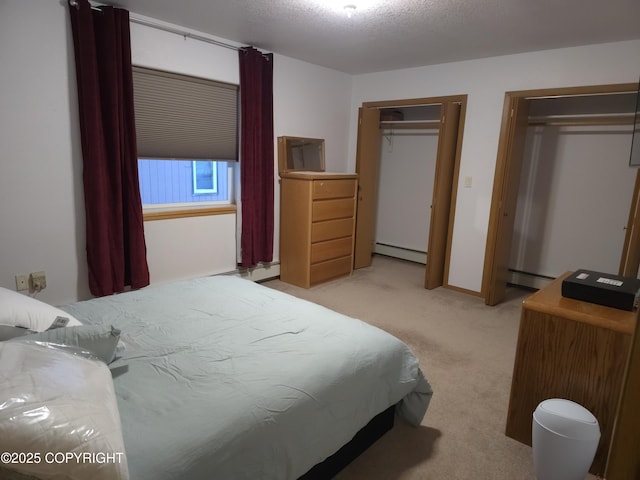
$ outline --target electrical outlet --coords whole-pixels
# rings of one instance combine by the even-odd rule
[[[30,274],[30,292],[38,292],[46,288],[46,275],[44,271],[34,272]]]
[[[15,277],[16,289],[17,291],[21,291],[28,290],[29,288],[29,279],[28,275],[16,275]]]

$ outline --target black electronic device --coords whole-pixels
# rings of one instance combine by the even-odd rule
[[[563,280],[562,285],[562,296],[616,308],[631,311],[637,306],[640,283],[640,279],[625,277],[587,270],[578,270]]]

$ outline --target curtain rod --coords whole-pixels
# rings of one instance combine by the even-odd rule
[[[76,8],[77,9],[79,8],[78,1],[76,0],[68,0],[69,5]],[[90,3],[90,6],[92,10],[99,10],[99,7]]]
[[[130,14],[130,22],[146,26],[188,38],[201,41],[237,51],[243,48],[237,46],[203,36],[195,34],[182,30],[170,27],[140,18],[137,17]]]
[[[178,35],[183,37],[201,41],[212,44],[237,51],[244,47],[240,47],[200,35],[195,34],[182,30],[140,18],[130,12],[129,16],[130,22],[135,23]],[[78,0],[69,0],[69,4],[74,7],[78,7]],[[97,9],[99,8],[90,1],[91,9]],[[109,6],[105,4],[99,4],[99,6]]]

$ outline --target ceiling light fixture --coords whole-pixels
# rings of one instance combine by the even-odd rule
[[[348,18],[351,18],[354,13],[355,13],[356,9],[357,8],[355,4],[348,4],[343,6],[344,10],[346,13]]]

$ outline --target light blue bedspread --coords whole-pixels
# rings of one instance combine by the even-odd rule
[[[420,423],[431,397],[431,389],[422,375],[417,360],[404,343],[381,330],[325,308],[234,276],[216,276],[149,287],[139,291],[77,303],[61,307],[84,323],[113,325],[122,330],[120,358],[111,364],[129,467],[132,480],[219,479],[295,479],[336,451],[374,416],[400,401],[398,411],[413,423]]]

